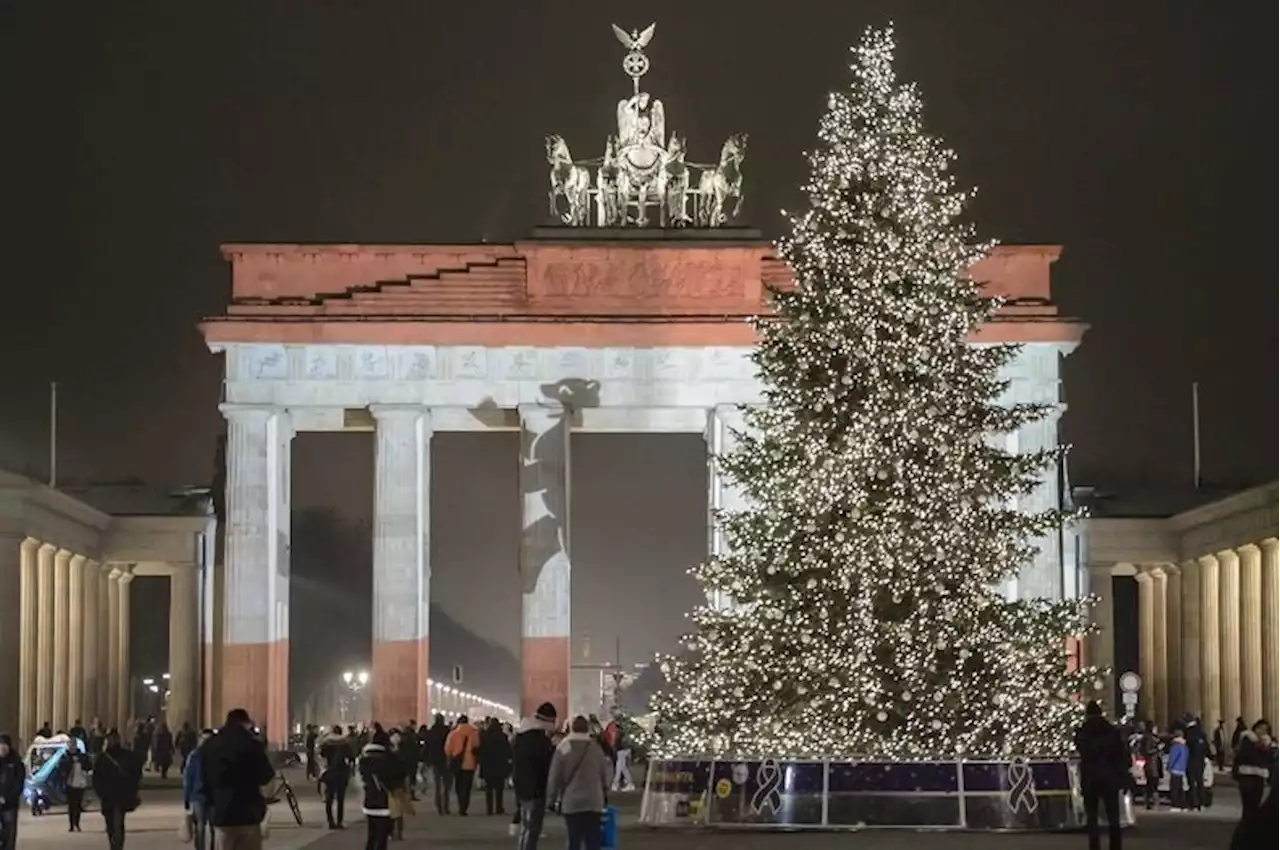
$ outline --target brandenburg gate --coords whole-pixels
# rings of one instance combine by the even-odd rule
[[[233,706],[245,706],[277,742],[288,728],[290,443],[299,431],[373,430],[375,437],[373,700],[375,717],[388,722],[428,716],[431,442],[438,431],[518,430],[522,535],[510,569],[522,592],[522,711],[548,699],[567,712],[571,632],[570,435],[575,431],[704,433],[709,453],[708,513],[742,504],[715,467],[714,456],[730,447],[741,424],[740,406],[760,403],[760,387],[748,357],[756,337],[748,319],[767,310],[767,289],[790,286],[791,274],[759,233],[733,225],[733,210],[741,199],[745,136],[727,141],[718,163],[685,163],[683,138],[665,136],[662,102],[639,90],[651,28],[642,33],[619,31],[635,90],[617,108],[618,129],[600,160],[574,161],[560,137],[548,139],[552,208],[558,222],[515,244],[327,245],[265,244],[222,246],[232,273],[232,298],[225,311],[200,326],[210,350],[225,356],[222,412],[227,422],[225,555],[206,600],[214,627],[206,633],[206,705],[217,714]],[[1060,253],[1053,245],[996,248],[972,273],[1008,302],[973,343],[1027,343],[1008,370],[1008,401],[1059,403],[1060,362],[1079,342],[1085,326],[1060,314],[1050,295],[1050,268]],[[1073,537],[1055,535],[1007,591],[1015,596],[1060,598],[1078,593]],[[1028,452],[1058,443],[1056,414],[1009,437],[1014,449]],[[1041,506],[1058,505],[1061,489],[1054,469],[1031,498]],[[709,548],[718,552],[725,544],[709,529]]]

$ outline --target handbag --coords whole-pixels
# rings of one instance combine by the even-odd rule
[[[549,801],[547,808],[554,813],[560,813],[563,793],[571,784],[587,755],[591,745],[584,748],[582,753],[567,777],[561,790],[559,795],[555,800]]]

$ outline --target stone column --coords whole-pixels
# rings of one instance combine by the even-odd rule
[[[119,666],[120,652],[120,625],[121,571],[118,564],[105,565],[108,571],[107,580],[106,639],[102,642],[107,648],[107,657],[101,668],[107,685],[107,701],[103,710],[108,725],[120,729],[124,735],[123,727],[128,719],[117,714],[122,691],[127,693],[129,689],[121,683]]]
[[[69,562],[68,601],[68,649],[66,713],[69,720],[68,729],[78,721],[85,721],[82,715],[84,688],[83,646],[84,642],[84,572],[86,560],[83,555],[73,555]]]
[[[1200,578],[1201,707],[1206,728],[1212,729],[1218,719],[1223,719],[1221,696],[1221,674],[1219,630],[1219,566],[1217,558],[1211,554],[1198,558]]]
[[[27,537],[21,545],[21,612],[20,669],[18,735],[23,747],[30,743],[39,724],[38,711],[38,670],[39,662],[37,644],[39,627],[38,562],[40,542]]]
[[[202,724],[206,726],[219,726],[223,718],[218,717],[223,705],[221,682],[223,670],[223,656],[222,652],[225,616],[223,571],[221,563],[207,564],[203,574],[204,581],[202,599],[204,614],[203,663],[204,678],[202,699]]]
[[[553,702],[560,716],[567,716],[570,660],[570,573],[570,410],[550,402],[539,405],[520,405],[521,451],[519,478],[522,501],[522,529],[519,560],[522,589],[522,713],[530,716],[543,701]]]
[[[196,719],[198,634],[197,597],[198,584],[195,565],[182,564],[174,567],[169,579],[170,589],[170,604],[168,630],[169,642],[169,657],[168,670],[170,677],[168,687],[170,691],[167,713],[168,725],[172,731],[178,730],[184,722],[196,723]]]
[[[53,669],[55,664],[54,651],[54,556],[57,548],[45,543],[38,551],[37,569],[38,573],[37,589],[39,610],[37,622],[37,727],[47,722],[52,723],[54,708],[54,680]]]
[[[1236,549],[1239,562],[1239,651],[1241,712],[1249,725],[1264,717],[1263,692],[1262,631],[1262,579],[1261,550],[1257,545],[1249,544]]]
[[[1181,653],[1182,683],[1181,700],[1186,709],[1201,717],[1205,723],[1210,723],[1209,718],[1203,714],[1201,676],[1201,643],[1200,566],[1198,561],[1192,560],[1181,563],[1181,614],[1182,626]]]
[[[1236,717],[1241,715],[1240,694],[1240,561],[1234,550],[1225,550],[1216,554],[1219,565],[1219,635],[1221,708],[1230,729]]]
[[[721,459],[736,449],[739,435],[746,429],[742,408],[735,405],[719,405],[709,411],[705,436],[708,448],[708,550],[712,557],[728,555],[730,550],[728,540],[717,517],[723,511],[730,512],[739,511],[747,507],[746,500],[740,488],[730,481],[723,469]],[[710,589],[707,593],[708,604],[716,608],[733,606],[732,596]]]
[[[288,721],[289,545],[289,454],[293,431],[287,414],[269,406],[225,404],[220,407],[228,423],[227,445],[224,634],[221,686],[223,703],[218,716],[233,708],[244,708],[266,731],[272,746],[286,744]]]
[[[114,714],[116,703],[116,672],[114,668],[117,652],[118,630],[118,582],[113,578],[114,568],[113,564],[103,563],[99,569],[97,665],[98,669],[97,713],[107,726],[115,724]]]
[[[19,737],[21,709],[23,650],[25,646],[23,624],[25,613],[23,592],[24,554],[27,547],[24,537],[16,534],[0,534],[0,730]],[[21,747],[20,741],[14,741],[15,747]],[[25,750],[18,749],[19,755],[25,755]]]
[[[1147,567],[1138,567],[1139,571],[1135,577],[1139,591],[1139,667],[1142,684],[1138,717],[1146,719],[1154,719],[1156,711],[1156,667],[1154,610],[1155,612],[1155,588],[1152,576]]]
[[[1109,712],[1117,714],[1120,707],[1116,705],[1114,659],[1115,634],[1114,623],[1114,601],[1111,572],[1114,565],[1109,563],[1090,563],[1086,575],[1087,586],[1082,590],[1086,595],[1096,597],[1097,601],[1090,610],[1091,621],[1099,628],[1086,638],[1086,655],[1085,664],[1108,670],[1101,678],[1104,687],[1098,692],[1098,697]]]
[[[373,639],[372,700],[374,717],[384,723],[402,724],[408,719],[426,719],[428,714],[430,567],[430,454],[432,425],[429,411],[417,405],[377,405],[370,408],[376,422],[374,531],[373,538]]]
[[[1152,696],[1152,716],[1163,730],[1168,727],[1169,713],[1168,701],[1169,691],[1169,680],[1167,628],[1167,581],[1163,566],[1158,566],[1150,569],[1152,597],[1152,648],[1154,677],[1147,686]]]
[[[116,675],[118,686],[115,705],[118,724],[126,724],[131,718],[134,692],[131,663],[131,644],[130,640],[131,620],[131,583],[134,577],[131,567],[121,565],[118,570],[117,582],[119,589],[117,598],[118,606],[117,624],[118,632],[117,642]]]
[[[1180,568],[1173,564],[1166,564],[1164,568],[1166,588],[1165,604],[1166,608],[1166,692],[1167,716],[1170,722],[1178,718],[1192,707],[1183,699],[1183,667],[1181,595],[1182,580]]]
[[[54,732],[65,731],[68,727],[68,681],[69,649],[69,584],[71,552],[60,549],[55,553],[53,590],[54,602],[53,627],[53,644],[52,727]]]
[[[102,572],[99,564],[91,560],[85,562],[83,570],[83,596],[81,603],[83,614],[82,640],[79,649],[81,654],[83,667],[81,704],[78,713],[88,725],[103,709],[98,695],[99,681],[98,651],[99,641],[99,590]]]
[[[1262,648],[1261,657],[1263,704],[1263,716],[1268,719],[1280,717],[1280,565],[1276,538],[1269,538],[1260,542],[1261,558],[1261,626]],[[1273,724],[1280,722],[1272,719]]]

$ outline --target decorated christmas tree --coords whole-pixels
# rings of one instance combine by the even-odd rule
[[[1015,345],[974,345],[969,338],[1000,306],[968,277],[968,269],[988,251],[962,217],[969,194],[956,188],[948,169],[954,155],[923,129],[918,90],[894,78],[892,30],[872,30],[853,51],[851,86],[830,98],[805,190],[810,201],[778,248],[794,270],[795,288],[772,293],[773,315],[761,319],[755,355],[766,403],[747,410],[737,449],[718,461],[752,507],[718,516],[731,548],[693,570],[705,588],[733,598],[733,605],[699,608],[683,656],[662,659],[667,684],[653,702],[660,719],[656,748],[662,755],[915,757],[1048,755],[1066,752],[1094,671],[1068,671],[1066,640],[1086,631],[1087,607],[1079,601],[1007,600],[999,587],[1035,557],[1034,541],[1071,519],[1063,510],[1029,511],[1017,507],[1061,458],[1059,449],[1018,454],[1007,452],[1001,437],[1047,414],[1043,405],[1002,404],[1003,368],[1018,354]]]

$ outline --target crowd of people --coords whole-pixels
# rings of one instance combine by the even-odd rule
[[[508,789],[515,793],[511,829],[523,850],[535,850],[549,801],[565,817],[571,847],[596,848],[600,818],[609,791],[635,790],[630,773],[630,750],[623,723],[616,718],[603,727],[595,717],[577,717],[570,724],[556,725],[556,710],[549,702],[515,728],[490,717],[474,725],[465,714],[449,725],[438,713],[429,727],[412,720],[400,727],[333,726],[328,732],[308,725],[304,740],[307,777],[317,782],[324,799],[329,829],[343,829],[347,794],[354,778],[359,780],[370,850],[379,850],[403,835],[404,818],[413,814],[419,788],[430,787],[437,814],[468,816],[477,778],[483,788],[486,816],[505,816]],[[572,769],[564,773],[565,759],[555,760],[562,749]]]
[[[1240,797],[1242,813],[1233,837],[1232,849],[1277,845],[1277,797],[1275,791],[1278,749],[1269,722],[1260,719],[1247,729],[1239,717],[1228,749],[1223,721],[1219,721],[1212,736],[1206,735],[1198,718],[1188,713],[1178,720],[1164,737],[1153,723],[1129,720],[1115,725],[1106,719],[1098,702],[1089,703],[1085,722],[1076,733],[1075,744],[1081,758],[1081,784],[1090,849],[1100,850],[1099,809],[1106,813],[1111,850],[1120,850],[1122,843],[1120,800],[1124,791],[1140,791],[1148,809],[1156,804],[1161,771],[1168,770],[1170,806],[1173,811],[1199,810],[1209,803],[1204,780],[1207,764],[1224,768],[1229,760]],[[1143,782],[1137,783],[1133,765],[1140,764]]]

